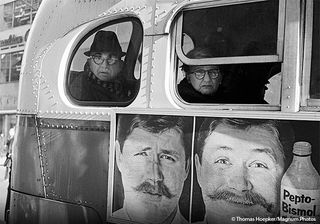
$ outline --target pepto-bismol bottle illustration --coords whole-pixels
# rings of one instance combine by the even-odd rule
[[[317,171],[314,167],[311,161],[311,145],[307,142],[295,142],[293,149],[293,161],[285,173],[282,179],[281,184],[280,213],[282,221],[287,218],[288,223],[320,223],[320,177]]]

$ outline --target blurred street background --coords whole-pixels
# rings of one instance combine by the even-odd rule
[[[4,224],[4,208],[7,195],[8,179],[4,180],[6,167],[3,166],[8,150],[8,140],[10,135],[9,131],[16,126],[16,114],[18,98],[19,81],[21,69],[21,65],[24,51],[31,27],[42,0],[0,0],[0,224]]]

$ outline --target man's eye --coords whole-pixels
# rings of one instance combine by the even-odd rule
[[[268,166],[264,163],[256,161],[254,162],[252,162],[249,166],[249,167],[256,168],[261,168],[268,169]]]
[[[219,159],[215,161],[215,163],[226,164],[230,164],[229,160],[227,159]]]
[[[160,156],[161,159],[170,160],[168,161],[174,162],[177,160],[173,157],[169,155],[164,154]]]
[[[195,71],[194,73],[197,75],[201,75],[205,72],[201,71]]]
[[[134,156],[147,156],[147,153],[145,152],[141,152],[134,154]]]

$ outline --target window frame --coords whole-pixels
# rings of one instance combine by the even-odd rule
[[[311,73],[311,69],[312,63],[311,65],[312,57],[312,51],[313,50],[309,51],[305,49],[312,49],[313,33],[313,13],[314,9],[313,4],[314,1],[305,1],[305,27],[304,42],[303,63],[303,67],[302,76],[303,74],[302,83],[302,87],[301,106],[300,104],[302,110],[309,110],[313,111],[314,110],[319,111],[320,107],[320,99],[312,98],[310,96]]]
[[[285,9],[285,0],[279,0],[278,23],[278,27],[277,50],[277,55],[270,55],[248,56],[239,56],[221,57],[198,59],[191,59],[187,58],[183,52],[182,47],[182,40],[183,32],[182,34],[183,15],[183,11],[193,10],[198,9],[204,8],[200,3],[197,7],[192,6],[184,8],[182,12],[177,16],[178,18],[176,23],[177,29],[177,38],[175,43],[175,47],[178,57],[183,63],[188,64],[198,65],[213,64],[237,64],[252,63],[275,62],[282,62],[283,60],[284,33]],[[210,8],[215,7],[225,6],[241,4],[248,4],[258,2],[262,2],[262,0],[256,0],[254,1],[248,1],[242,2],[244,1],[238,2],[230,1],[218,3],[206,4],[205,8]]]
[[[174,97],[174,101],[182,108],[188,108],[207,109],[209,108],[221,110],[246,110],[251,111],[255,110],[264,111],[281,111],[281,94],[279,104],[275,105],[263,104],[229,104],[214,103],[210,104],[206,103],[190,103],[186,102],[180,97],[177,86],[178,61],[180,60],[182,63],[195,65],[218,64],[239,64],[265,62],[265,63],[272,62],[279,62],[283,63],[285,23],[285,17],[286,7],[285,0],[279,0],[278,28],[277,49],[277,55],[242,56],[220,57],[200,59],[190,59],[185,56],[182,50],[182,29],[183,19],[182,12],[188,10],[195,10],[203,8],[215,7],[239,4],[244,4],[265,1],[264,0],[234,1],[223,0],[220,2],[215,2],[195,3],[180,9],[180,10],[175,17],[172,27],[172,48],[173,52],[171,55],[171,60],[173,63],[171,67],[172,74],[174,74],[172,77],[173,88],[172,92]],[[282,86],[280,90],[282,92]]]
[[[79,100],[72,96],[69,86],[70,86],[70,69],[74,58],[79,49],[84,42],[98,31],[113,25],[128,22],[132,22],[132,32],[131,36],[129,40],[129,46],[132,40],[137,41],[138,38],[132,38],[135,32],[134,29],[141,29],[137,32],[141,32],[140,43],[139,51],[142,55],[143,45],[144,31],[142,23],[137,17],[127,16],[128,17],[123,17],[111,20],[109,20],[92,28],[83,35],[73,49],[68,61],[67,66],[65,84],[65,92],[69,100],[73,103],[78,106],[101,107],[126,107],[130,105],[137,97],[140,89],[141,81],[141,66],[139,73],[139,79],[137,79],[137,87],[135,95],[128,101],[124,102],[99,101],[89,101]],[[136,57],[136,64],[138,60],[138,56]]]

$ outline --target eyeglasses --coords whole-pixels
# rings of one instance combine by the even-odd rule
[[[100,65],[105,61],[107,61],[108,65],[112,65],[116,63],[119,59],[114,56],[113,56],[106,58],[101,57],[103,56],[98,55],[94,55],[90,57],[93,59],[93,60],[95,64]]]
[[[197,70],[190,73],[195,75],[195,76],[198,80],[202,80],[207,72],[207,74],[208,74],[211,79],[215,79],[219,77],[221,73],[219,69],[213,69],[209,70]]]

